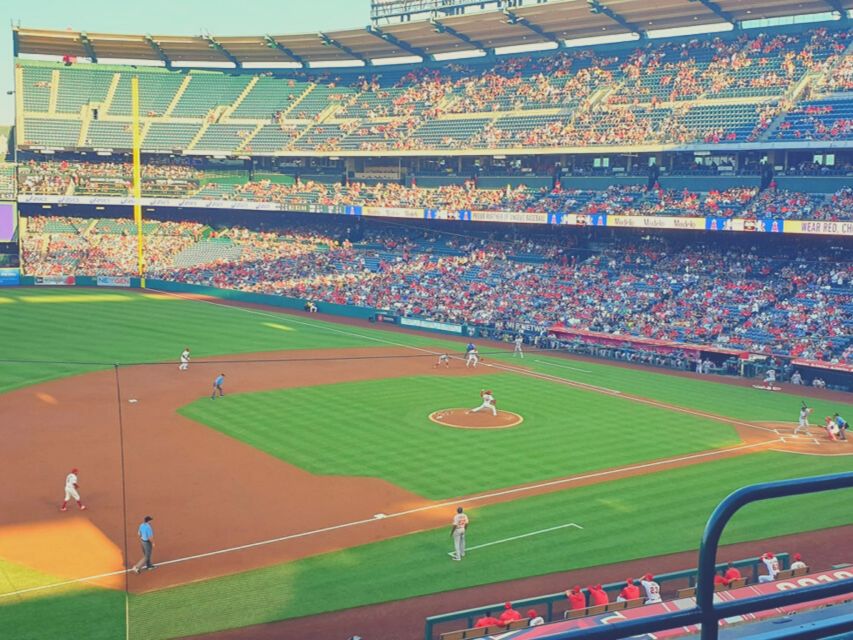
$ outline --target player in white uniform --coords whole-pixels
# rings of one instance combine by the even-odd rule
[[[475,347],[475,349],[468,350],[466,360],[466,367],[472,367],[476,368],[479,361],[479,356],[477,351]]]
[[[453,560],[460,561],[465,555],[465,536],[469,521],[468,517],[464,512],[463,507],[458,507],[453,519],[451,529],[451,534],[454,544],[454,551],[451,555]]]
[[[766,373],[763,382],[765,386],[769,388],[774,386],[776,381],[776,373],[774,369],[769,369]]]
[[[62,512],[67,511],[67,504],[69,500],[73,498],[77,503],[80,510],[85,510],[86,506],[82,504],[79,494],[77,490],[79,488],[78,477],[79,470],[74,467],[66,477],[65,490],[65,498],[60,509]]]
[[[433,368],[437,368],[443,365],[447,368],[449,368],[450,358],[448,354],[444,353],[438,356],[438,361],[433,366]]]
[[[188,370],[190,359],[190,351],[187,346],[183,351],[180,356],[180,363],[179,370],[183,371]]]
[[[780,570],[778,559],[773,554],[768,552],[762,555],[761,559],[767,569],[768,575],[759,575],[759,583],[765,583],[774,581]]]
[[[660,588],[659,583],[655,582],[653,574],[645,574],[640,580],[640,581],[645,593],[645,600],[644,604],[649,604],[658,603],[662,601],[660,593]]]
[[[471,410],[469,413],[475,413],[484,410],[490,410],[495,417],[498,414],[495,406],[495,401],[491,390],[482,390],[480,395],[482,400],[481,405],[476,408]]]
[[[799,413],[799,417],[798,426],[793,430],[795,435],[803,431],[806,435],[810,435],[808,417],[813,409],[807,407],[804,402]]]
[[[514,340],[514,347],[513,358],[518,354],[523,360],[524,354],[522,350],[523,339],[523,335],[518,335]]]

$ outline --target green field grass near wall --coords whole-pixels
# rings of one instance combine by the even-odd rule
[[[627,368],[612,364],[554,356],[551,351],[529,352],[524,359],[513,358],[510,352],[494,349],[489,351],[489,359],[509,368],[526,367],[545,375],[602,387],[715,414],[744,420],[784,422],[796,425],[802,397],[794,392],[768,392],[745,386],[736,386],[723,381],[731,378],[700,377],[690,372],[678,376],[653,368]],[[813,416],[821,416],[839,411],[853,414],[853,403],[805,398],[809,405],[815,409]]]
[[[12,288],[0,290],[0,336],[3,360],[38,360],[52,363],[21,371],[5,363],[0,369],[0,392],[50,379],[78,373],[107,364],[175,360],[184,346],[190,346],[194,357],[276,350],[404,345],[460,353],[463,345],[428,333],[420,335],[349,326],[270,311],[259,311],[172,297],[152,296],[143,292],[108,289],[91,290],[68,288]],[[522,364],[544,374],[636,394],[682,406],[747,420],[795,421],[800,398],[786,393],[769,393],[710,381],[662,374],[652,369],[637,371],[601,363],[578,361],[531,351]],[[835,412],[853,413],[853,405],[816,400],[809,401],[817,416]],[[480,348],[499,364],[522,365],[494,343],[482,342]],[[55,361],[91,362],[99,365],[68,365],[58,371]],[[283,323],[295,331],[282,331],[266,325]]]
[[[667,457],[683,455],[737,444],[740,438],[730,425],[579,389],[514,373],[489,374],[463,378],[442,376],[439,369],[436,375],[353,382],[227,396],[223,402],[212,403],[205,397],[181,409],[179,413],[314,473],[378,477],[428,498],[439,499]],[[478,406],[480,388],[492,388],[502,409],[522,414],[524,422],[515,428],[495,430],[451,429],[429,421],[429,414],[440,409]]]
[[[130,637],[134,640],[155,640],[320,613],[328,611],[538,575],[697,549],[703,526],[720,499],[743,484],[849,470],[849,460],[841,458],[817,458],[779,453],[761,453],[543,495],[480,508],[467,504],[471,522],[468,547],[573,522],[585,528],[567,528],[470,552],[463,563],[449,560],[450,541],[446,527],[263,569],[130,598]],[[853,523],[848,492],[841,491],[781,500],[744,509],[732,522],[723,540],[725,544]],[[647,570],[656,571],[652,561]],[[448,522],[454,509],[448,508]]]

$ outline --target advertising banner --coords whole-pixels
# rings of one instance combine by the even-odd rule
[[[620,215],[589,213],[449,210],[433,208],[419,209],[404,207],[382,207],[355,205],[332,205],[310,204],[297,209],[275,202],[264,202],[183,198],[152,198],[142,197],[141,206],[154,207],[309,212],[396,218],[416,218],[522,224],[548,224],[578,226],[603,226],[638,229],[732,231],[741,232],[784,233],[815,235],[853,236],[853,221],[817,221],[769,219],[743,219],[739,218]],[[27,203],[116,206],[133,206],[133,198],[104,196],[68,196],[19,194],[18,202]],[[0,235],[9,233],[9,225],[0,215]]]
[[[705,219],[696,217],[640,216],[632,216],[608,215],[606,225],[609,226],[627,228],[656,229],[668,229],[701,230],[705,229]]]
[[[127,276],[97,276],[97,286],[114,287],[131,287],[131,279]]]
[[[74,286],[76,283],[76,278],[72,275],[52,275],[50,276],[36,276],[34,279],[34,284],[41,286]]]
[[[380,207],[368,206],[362,208],[364,216],[377,217],[410,218],[425,218],[423,209],[408,208],[400,207]]]
[[[462,335],[463,325],[413,318],[402,317],[399,319],[402,326],[408,326],[457,334]]]
[[[0,268],[0,286],[16,286],[20,284],[20,270],[17,268]]]
[[[390,313],[386,313],[378,312],[374,317],[375,322],[397,324],[397,316]]]
[[[841,222],[829,221],[817,221],[785,220],[786,232],[803,234],[820,235],[853,236],[853,221],[845,221]]]

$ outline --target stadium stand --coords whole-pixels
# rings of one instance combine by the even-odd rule
[[[505,243],[461,239],[439,234],[371,227],[361,243],[339,242],[331,225],[299,225],[275,232],[230,227],[219,230],[214,240],[200,240],[201,225],[186,222],[176,227],[152,222],[146,247],[157,252],[158,260],[150,264],[151,273],[165,279],[344,304],[376,307],[434,320],[547,333],[548,327],[561,323],[580,329],[690,344],[705,344],[763,354],[830,362],[850,362],[850,320],[844,312],[852,303],[853,266],[829,258],[814,260],[802,255],[766,254],[694,244],[680,249],[661,238],[640,245],[623,241],[588,249],[585,258],[568,260],[566,238],[525,238]],[[132,261],[121,262],[132,228],[98,223],[88,234],[85,219],[66,219],[70,227],[58,227],[48,218],[37,218],[29,225],[23,253],[33,274],[59,273],[70,262],[78,273],[88,275],[128,275],[134,267]],[[284,196],[311,202],[312,188],[268,184]],[[195,245],[173,242],[176,228],[200,239]],[[257,197],[254,191],[211,194],[211,197]],[[91,266],[124,265],[117,272],[85,270]],[[45,238],[62,253],[36,251],[45,245]],[[104,260],[92,261],[92,250]]]
[[[257,148],[264,153],[305,150],[327,151],[385,149],[451,150],[466,146],[485,149],[530,147],[561,148],[606,145],[757,143],[773,126],[773,139],[845,139],[848,101],[841,92],[851,72],[844,56],[850,35],[848,30],[819,27],[797,32],[772,33],[762,32],[658,43],[632,48],[628,45],[501,58],[495,63],[467,62],[403,73],[393,71],[367,75],[360,71],[308,74],[304,72],[249,73],[191,72],[139,69],[132,71],[141,78],[141,116],[160,126],[156,148],[174,149],[187,147],[184,130],[162,126],[211,123],[213,130],[199,141],[197,149],[230,152],[255,144],[249,139],[256,129],[266,131]],[[100,105],[106,116],[127,123],[130,109],[129,70],[80,64],[71,69],[53,63],[19,60],[24,116],[33,129],[22,143],[34,146],[56,141],[63,146],[78,146],[69,137],[46,135],[44,120],[69,118],[69,132],[86,105]],[[801,100],[804,82],[834,96],[823,100]],[[273,123],[294,134],[275,139]],[[79,144],[89,148],[103,136],[95,134]],[[51,87],[58,82],[58,100],[51,106]]]

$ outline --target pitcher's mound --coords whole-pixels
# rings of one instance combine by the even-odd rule
[[[498,410],[496,417],[489,411],[481,411],[473,414],[469,410],[458,408],[452,408],[435,411],[428,416],[431,421],[444,426],[467,429],[502,429],[517,426],[523,422],[523,416],[512,412]]]

